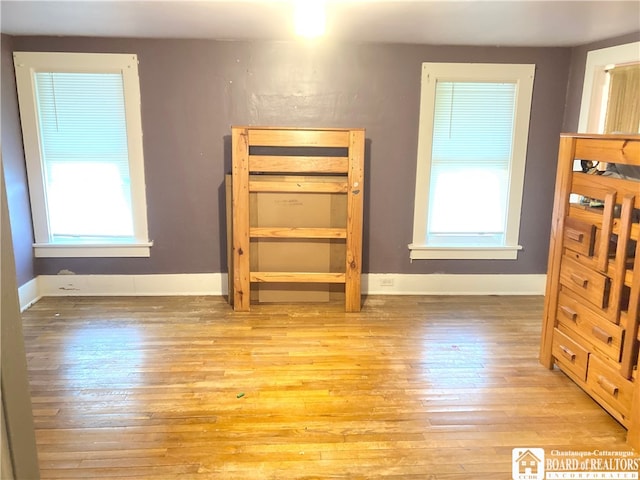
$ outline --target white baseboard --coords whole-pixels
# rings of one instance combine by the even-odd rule
[[[546,274],[523,274],[519,275],[483,274],[369,274],[363,276],[363,293],[374,295],[544,295],[546,280]]]
[[[19,288],[21,308],[26,308],[43,296],[117,296],[202,295],[224,295],[228,293],[227,273],[208,273],[204,274],[161,274],[139,275],[41,275]],[[463,275],[441,274],[364,274],[362,280],[362,293],[372,295],[544,295],[546,275]]]
[[[39,281],[37,277],[27,282],[18,288],[18,293],[21,312],[25,310],[40,299],[41,297],[39,286]]]
[[[38,277],[41,296],[150,296],[173,295],[221,295],[227,293],[227,275],[222,273],[209,273],[205,274],[165,274],[133,275],[42,275]]]

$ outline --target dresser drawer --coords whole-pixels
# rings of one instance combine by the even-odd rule
[[[621,376],[619,372],[594,355],[590,356],[589,367],[587,381],[588,388],[592,391],[617,412],[626,418],[629,416],[632,403],[633,391],[633,383]]]
[[[571,331],[576,332],[587,340],[593,346],[594,350],[600,352],[616,362],[620,362],[622,343],[623,329],[619,326],[598,315],[598,314],[581,303],[581,301],[569,294],[561,291],[558,298],[558,303],[557,318],[559,325]]]
[[[569,249],[587,256],[593,256],[594,252],[595,236],[596,229],[595,225],[570,217],[566,217],[563,235],[564,246]]]
[[[608,301],[610,285],[610,279],[596,271],[588,268],[574,260],[568,255],[562,256],[562,263],[560,273],[560,283],[567,288],[591,303],[598,308],[606,308]]]
[[[587,368],[589,358],[589,354],[587,350],[556,328],[553,337],[552,354],[560,368],[564,370],[572,373],[583,382],[586,378]]]

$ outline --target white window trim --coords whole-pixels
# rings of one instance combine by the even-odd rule
[[[148,238],[147,215],[140,103],[140,92],[137,54],[110,54],[43,52],[14,52],[14,61],[30,195],[35,240],[34,253],[36,257],[149,257],[152,244]],[[122,73],[124,88],[132,201],[132,209],[135,237],[134,242],[118,243],[109,241],[62,243],[52,241],[46,209],[43,167],[39,137],[39,128],[35,96],[34,73],[38,71],[92,73]]]
[[[603,129],[602,118],[603,97],[605,92],[606,68],[610,65],[640,61],[640,41],[591,51],[587,53],[578,127],[578,133],[602,133]]]
[[[106,244],[107,243],[81,245],[77,244],[66,244],[52,243],[44,244],[34,243],[34,253],[35,257],[47,257],[51,258],[74,257],[150,257],[150,248],[153,244],[151,241],[146,243]]]
[[[535,65],[531,64],[496,64],[422,63],[422,76],[419,130],[414,211],[413,241],[409,246],[411,259],[517,259],[517,252],[523,248],[518,244],[524,176]],[[514,121],[514,133],[509,190],[509,205],[507,211],[507,225],[504,246],[472,247],[436,247],[426,244],[427,220],[429,193],[433,128],[433,117],[436,81],[464,81],[513,82],[517,83],[516,114]]]

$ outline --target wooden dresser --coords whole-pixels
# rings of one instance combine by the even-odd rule
[[[576,160],[613,163],[622,171],[629,166],[640,166],[640,135],[607,135],[563,134],[560,140],[549,257],[540,358],[541,363],[550,369],[555,364],[623,425],[628,429],[628,443],[640,452],[640,380],[638,372],[640,283],[640,180],[574,171]]]

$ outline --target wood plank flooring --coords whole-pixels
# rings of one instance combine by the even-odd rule
[[[396,297],[368,296],[360,313],[343,313],[343,305],[254,305],[250,313],[234,313],[222,297],[44,298],[23,314],[31,391],[42,479],[325,479],[510,480],[513,447],[533,447],[564,450],[627,449],[624,429],[560,371],[544,369],[537,361],[542,317],[542,297]]]

